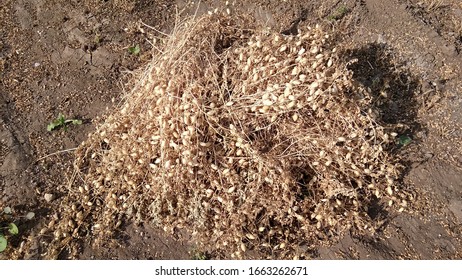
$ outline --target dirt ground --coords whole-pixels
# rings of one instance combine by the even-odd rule
[[[380,229],[374,235],[360,236],[350,233],[334,246],[317,249],[309,254],[312,259],[462,259],[462,148],[461,112],[462,98],[461,66],[462,62],[462,4],[455,0],[329,0],[325,1],[297,0],[218,1],[202,1],[199,5],[185,1],[109,0],[0,0],[0,207],[10,206],[20,216],[32,210],[36,215],[32,220],[18,219],[20,234],[10,239],[9,248],[0,259],[14,249],[24,259],[43,259],[45,242],[40,230],[48,223],[54,203],[66,190],[72,164],[72,151],[83,141],[108,110],[121,101],[132,71],[149,61],[153,29],[168,33],[182,9],[185,14],[204,13],[216,7],[224,11],[249,13],[285,35],[297,31],[297,25],[310,25],[321,22],[338,32],[340,41],[349,48],[343,53],[346,60],[357,59],[349,65],[354,72],[354,79],[375,91],[390,96],[381,106],[384,122],[403,123],[412,142],[396,151],[403,159],[406,171],[401,184],[415,198],[402,213],[387,213],[379,206],[368,209],[369,216],[381,223]],[[217,257],[202,251],[179,236],[171,236],[150,225],[127,225],[114,246],[99,248],[84,247],[80,259],[183,259]],[[47,131],[47,125],[60,114],[83,120],[83,125],[70,126],[67,130]],[[22,248],[25,240],[32,240],[32,248]],[[138,54],[128,51],[137,45],[141,48]]]

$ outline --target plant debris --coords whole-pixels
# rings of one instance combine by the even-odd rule
[[[74,254],[78,250],[73,241],[91,235],[95,246],[103,244],[116,233],[124,220],[154,223],[169,232],[184,228],[191,232],[197,243],[232,258],[247,258],[249,250],[270,258],[299,258],[313,246],[330,243],[349,229],[373,232],[377,226],[367,214],[368,205],[379,203],[390,210],[406,204],[398,184],[400,165],[387,151],[394,145],[394,127],[381,125],[370,112],[372,104],[369,92],[352,82],[352,73],[338,58],[338,50],[331,35],[318,26],[302,30],[298,35],[286,36],[260,27],[252,20],[244,17],[213,14],[177,25],[163,47],[139,74],[139,79],[120,109],[114,111],[77,151],[76,171],[83,180],[73,182],[51,227],[55,238],[50,246],[48,257],[55,258],[64,247]]]

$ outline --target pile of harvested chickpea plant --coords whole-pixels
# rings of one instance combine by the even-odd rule
[[[304,258],[312,247],[331,242],[350,229],[373,231],[376,225],[366,213],[372,204],[400,211],[407,205],[396,182],[400,172],[398,162],[387,152],[396,135],[391,127],[383,127],[371,112],[371,94],[352,83],[352,74],[338,57],[339,52],[330,36],[319,26],[303,29],[296,35],[287,36],[258,26],[253,20],[243,17],[212,14],[179,24],[154,54],[152,60],[138,75],[137,83],[126,97],[121,107],[113,112],[81,146],[77,152],[75,177],[49,229],[54,236],[48,257],[53,258],[64,249],[71,251],[76,240],[90,237],[96,247],[111,239],[125,221],[150,223],[168,230],[183,229],[192,234],[194,241],[225,258]]]

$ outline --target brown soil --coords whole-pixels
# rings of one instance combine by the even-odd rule
[[[462,150],[458,144],[462,142],[461,84],[462,46],[462,6],[455,0],[438,1],[394,0],[353,0],[305,1],[289,0],[285,1],[260,0],[256,1],[235,1],[241,4],[227,6],[231,13],[241,11],[252,14],[286,35],[297,30],[297,24],[308,25],[320,22],[329,23],[339,34],[339,40],[348,45],[344,60],[358,59],[350,64],[355,80],[377,92],[385,92],[388,97],[380,106],[384,123],[404,123],[403,131],[413,140],[410,144],[396,149],[407,168],[401,186],[415,197],[403,213],[387,213],[379,205],[368,208],[368,215],[382,225],[374,235],[349,234],[332,247],[319,248],[311,252],[310,258],[327,259],[460,259],[462,255],[462,172]],[[49,216],[57,200],[45,201],[45,194],[52,194],[55,198],[62,197],[71,174],[72,150],[85,140],[100,118],[123,97],[125,86],[131,77],[131,72],[149,60],[153,30],[140,22],[167,33],[174,24],[178,10],[186,7],[185,13],[204,13],[214,6],[226,11],[225,1],[203,1],[198,8],[183,1],[116,0],[112,1],[82,0],[51,0],[23,1],[2,0],[0,9],[0,207],[11,206],[18,216],[33,210],[36,215],[33,220],[18,219],[20,235],[10,239],[9,248],[0,259],[14,251],[22,258],[43,259],[44,243],[50,236],[41,236],[40,231],[50,220]],[[199,250],[179,236],[167,234],[152,225],[127,225],[113,245],[102,248],[83,247],[82,259],[186,259],[198,257]],[[67,117],[83,119],[84,123],[78,126],[69,126],[68,130],[47,131],[46,125],[61,112]],[[140,45],[140,54],[131,54],[127,48]],[[21,248],[27,238],[32,241],[32,248]]]

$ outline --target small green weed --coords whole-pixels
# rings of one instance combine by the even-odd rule
[[[63,114],[59,113],[58,117],[49,124],[48,123],[47,129],[48,131],[52,131],[61,127],[65,127],[64,128],[66,131],[69,124],[78,125],[82,124],[82,121],[78,119],[66,119]]]
[[[94,37],[94,38],[93,42],[97,45],[99,45],[101,42],[101,38],[100,34],[97,33]]]
[[[128,50],[129,53],[134,55],[138,55],[139,54],[141,50],[139,45],[137,43],[137,45],[133,47],[129,47]]]
[[[205,252],[200,251],[196,249],[190,253],[191,255],[191,259],[194,260],[209,260],[210,258],[210,256]]]
[[[13,235],[17,235],[19,232],[18,228],[15,223],[7,221],[11,220],[11,208],[9,207],[5,207],[3,211],[0,214],[0,252],[3,252],[7,247],[8,243],[6,234]]]
[[[328,20],[331,21],[336,21],[342,19],[350,10],[349,8],[345,6],[342,6],[337,9],[337,10],[327,17]]]
[[[412,140],[409,136],[405,135],[401,135],[397,140],[397,144],[402,147],[406,146],[412,142]]]

